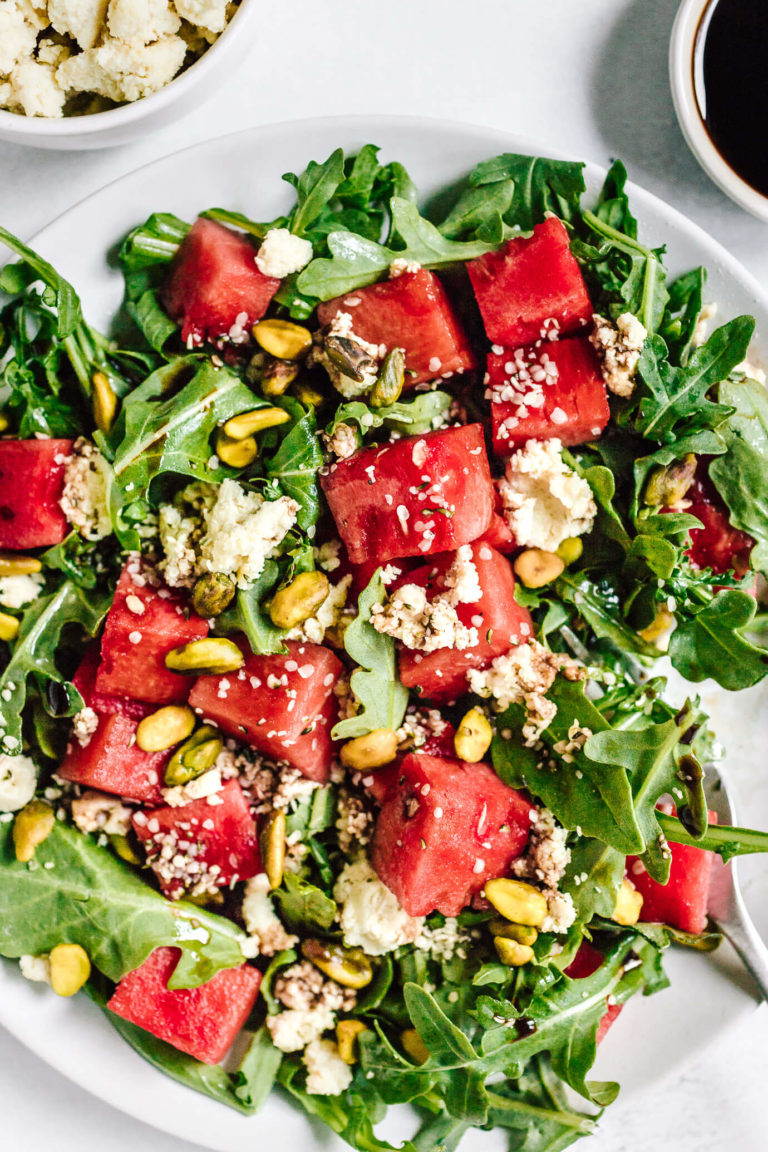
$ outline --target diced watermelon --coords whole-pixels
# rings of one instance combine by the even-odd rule
[[[671,858],[670,878],[665,886],[652,879],[640,858],[627,857],[627,875],[643,898],[641,920],[645,922],[660,922],[685,932],[700,934],[706,930],[709,888],[714,858],[714,853],[700,848],[670,842]],[[717,823],[717,813],[709,812],[709,823]]]
[[[64,758],[58,769],[58,774],[71,782],[144,803],[158,803],[161,798],[160,786],[165,766],[170,756],[169,752],[145,753],[136,746],[135,737],[138,721],[122,714],[99,715],[98,726],[84,747],[72,736]]]
[[[398,557],[423,556],[455,548],[479,538],[489,526],[494,505],[494,492],[481,424],[473,424],[408,438],[363,450],[321,472],[321,483],[352,564],[381,563]]]
[[[702,528],[691,530],[688,554],[695,568],[704,569],[710,568],[715,573],[734,572],[741,577],[750,569],[750,553],[756,542],[750,535],[733,527],[729,522],[727,509],[717,490],[709,479],[705,468],[700,468],[696,479],[686,495],[686,512],[698,518],[703,524]]]
[[[505,785],[486,763],[471,764],[417,753],[406,756],[400,769],[396,796],[384,801],[377,821],[372,848],[372,862],[380,878],[393,891],[409,915],[420,916],[436,910],[447,916],[456,916],[489,879],[506,874],[511,862],[522,853],[529,836],[531,801]]]
[[[221,970],[209,981],[197,988],[170,990],[167,985],[181,958],[181,949],[162,947],[154,950],[139,968],[128,974],[121,980],[107,1006],[115,1014],[206,1064],[215,1064],[222,1060],[249,1017],[258,994],[261,978],[259,970],[246,964],[236,968]]]
[[[255,263],[256,250],[248,238],[214,221],[202,218],[197,219],[176,253],[162,290],[163,303],[171,317],[181,325],[181,339],[190,344],[229,338],[235,343],[240,343],[250,327],[263,316],[280,284],[278,279],[264,276]]]
[[[256,826],[243,791],[237,780],[230,780],[215,796],[198,799],[179,807],[165,806],[134,814],[133,828],[146,847],[148,862],[154,869],[163,892],[170,899],[178,899],[203,876],[220,888],[252,878],[262,870]],[[163,852],[170,838],[177,853],[197,863],[196,870],[179,875]]]
[[[95,685],[96,676],[100,662],[100,643],[96,641],[88,646],[80,664],[72,679],[73,684],[83,698],[85,706],[91,708],[100,715],[106,716],[120,714],[136,720],[142,719],[156,709],[155,705],[128,697],[108,694],[97,691]]]
[[[583,940],[571,964],[565,970],[565,974],[574,980],[589,977],[601,966],[604,961],[603,955],[587,941]],[[608,1004],[599,1024],[596,1039],[598,1044],[602,1041],[614,1022],[621,1012],[623,1005],[619,1004]]]
[[[331,757],[330,729],[336,718],[336,701],[332,690],[342,670],[341,663],[329,648],[308,643],[286,641],[287,655],[255,656],[244,639],[238,642],[247,660],[240,673],[223,676],[203,676],[198,679],[190,696],[190,705],[217,724],[228,734],[250,745],[271,759],[290,763],[311,779],[327,781]]]
[[[494,511],[489,527],[477,542],[486,544],[504,555],[508,555],[515,551],[518,547],[516,539],[507,522],[498,511]]]
[[[570,250],[568,233],[561,220],[551,217],[534,227],[532,236],[511,239],[499,250],[482,256],[468,264],[467,268],[489,339],[495,343],[511,349],[559,334],[564,335],[578,330],[589,322],[593,310],[580,268]]]
[[[398,644],[400,678],[404,685],[426,699],[445,701],[453,699],[467,691],[467,673],[470,668],[486,668],[493,659],[534,635],[530,613],[516,602],[514,595],[515,581],[510,562],[487,544],[472,545],[472,560],[476,568],[482,596],[475,604],[458,604],[456,611],[463,625],[475,628],[478,634],[478,643],[473,647],[460,650],[441,648],[429,653],[419,652]],[[398,583],[413,583],[426,588],[431,599],[445,589],[445,577],[455,558],[455,552],[436,556],[432,563],[411,572]]]
[[[468,342],[454,313],[444,288],[435,274],[425,268],[356,290],[318,305],[318,318],[321,325],[329,325],[339,313],[351,314],[354,334],[368,343],[385,346],[388,351],[397,346],[404,350],[406,361],[406,388],[437,378],[464,372],[474,366],[474,359]]]
[[[71,530],[59,502],[63,494],[65,458],[71,454],[73,441],[64,439],[29,440],[0,440],[0,548],[14,550],[52,546],[60,543]]]
[[[101,648],[102,661],[96,676],[96,688],[99,693],[129,697],[157,704],[184,703],[193,684],[191,678],[169,671],[165,665],[165,657],[170,650],[207,635],[209,624],[189,609],[186,597],[150,582],[153,576],[134,559],[130,559],[122,572],[105,625]]]
[[[596,354],[587,338],[577,337],[512,351],[492,352],[487,358],[487,381],[491,407],[494,450],[501,456],[510,455],[528,440],[557,437],[568,447],[597,438],[606,426],[610,415],[607,393]],[[520,398],[509,399],[513,393]]]

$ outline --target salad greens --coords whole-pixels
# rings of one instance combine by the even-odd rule
[[[361,1152],[386,1152],[394,1146],[375,1131],[390,1105],[412,1104],[420,1124],[403,1152],[452,1152],[471,1128],[502,1130],[511,1152],[558,1152],[591,1132],[620,1087],[590,1078],[606,1010],[666,987],[662,954],[672,944],[707,951],[719,936],[616,915],[630,858],[659,885],[670,881],[674,844],[730,857],[768,850],[768,832],[709,825],[702,778],[715,744],[699,700],[667,704],[663,676],[648,678],[665,647],[673,669],[694,684],[709,678],[736,692],[768,677],[768,626],[755,597],[755,580],[768,576],[768,398],[749,355],[755,321],[742,315],[705,334],[706,274],[700,267],[670,280],[663,250],[640,241],[621,162],[614,163],[595,202],[588,202],[581,164],[509,154],[486,160],[422,210],[409,173],[368,144],[352,157],[341,150],[285,178],[293,206],[271,222],[212,207],[202,217],[260,242],[279,229],[312,246],[312,259],[280,279],[269,317],[309,325],[312,350],[279,388],[269,382],[271,355],[250,340],[183,341],[163,290],[192,223],[160,211],[132,231],[119,250],[126,297],[109,339],[88,326],[76,290],[41,257],[0,228],[0,240],[18,260],[0,271],[0,377],[3,429],[13,440],[76,439],[99,451],[108,525],[102,533],[74,530],[32,558],[29,597],[8,600],[9,553],[0,555],[0,956],[45,958],[60,942],[81,946],[93,967],[85,990],[142,1057],[178,1081],[248,1115],[258,1111],[274,1087]],[[337,741],[374,741],[385,729],[403,755],[415,750],[453,758],[452,731],[479,696],[432,708],[401,683],[396,640],[377,625],[401,572],[388,565],[360,575],[341,552],[318,477],[346,454],[463,423],[490,423],[480,373],[437,380],[377,407],[365,392],[338,388],[322,359],[327,334],[315,322],[316,305],[386,279],[394,262],[440,270],[458,293],[462,321],[481,360],[489,347],[460,266],[532,231],[552,213],[563,221],[596,312],[613,322],[630,312],[646,330],[629,394],[611,396],[611,419],[602,437],[562,450],[563,464],[593,492],[596,520],[558,576],[543,587],[515,586],[516,604],[530,612],[537,641],[561,657],[576,650],[585,680],[557,675],[545,695],[555,712],[531,740],[527,699],[490,712],[494,735],[484,759],[549,828],[549,852],[561,854],[554,891],[531,866],[538,823],[522,858],[523,878],[573,913],[563,924],[550,914],[518,941],[526,960],[504,963],[491,905],[480,896],[457,914],[410,918],[380,882],[375,927],[394,914],[419,923],[391,946],[356,945],[345,953],[369,973],[355,993],[318,975],[311,948],[345,946],[349,871],[362,866],[393,767],[387,762],[377,781],[335,765],[330,782],[319,783],[231,738],[212,769],[240,786],[262,829],[265,864],[277,827],[287,860],[265,890],[237,881],[172,901],[129,823],[139,802],[101,797],[129,815],[119,833],[77,820],[84,789],[57,775],[85,721],[102,721],[71,680],[108,614],[126,558],[168,579],[169,549],[176,546],[178,613],[188,617],[187,593],[214,569],[200,567],[212,510],[229,493],[249,514],[296,509],[249,581],[233,568],[229,601],[210,621],[213,637],[242,637],[256,657],[284,659],[293,644],[325,644],[343,673],[332,689],[343,706],[330,734]],[[107,1009],[115,984],[164,945],[181,951],[169,989],[195,989],[247,961],[261,971],[260,995],[235,1060],[209,1066]],[[10,779],[21,761],[35,761],[38,800],[54,806],[57,820],[30,860],[17,859]],[[328,595],[291,629],[271,610],[274,596],[303,576]],[[268,417],[243,468],[226,464],[227,421],[248,412]],[[276,1043],[290,1011],[317,1012],[330,987],[338,997],[312,1042]],[[316,1089],[307,1053],[322,1035],[339,1084]],[[702,533],[729,534],[728,562],[709,567],[695,547]],[[359,1026],[339,1073],[343,1025]],[[229,508],[225,529],[236,553],[241,525]],[[117,411],[113,421],[97,414],[105,387]],[[319,991],[298,1009],[307,970]],[[143,641],[141,599],[130,645]],[[576,976],[573,964],[591,954],[598,962]],[[314,712],[298,739],[318,736]],[[111,689],[98,706],[121,713]]]

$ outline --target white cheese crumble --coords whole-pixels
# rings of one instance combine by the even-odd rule
[[[206,772],[183,785],[162,789],[164,803],[172,807],[182,807],[196,800],[212,796],[220,792],[223,786],[220,772],[215,766]]]
[[[360,438],[354,426],[341,421],[331,434],[323,434],[322,438],[326,449],[340,459],[348,459],[355,453],[360,445]]]
[[[71,808],[73,820],[78,829],[87,833],[102,832],[108,835],[126,836],[131,826],[132,810],[123,804],[119,798],[92,790],[88,790],[83,795],[73,799]]]
[[[414,274],[420,271],[422,266],[419,262],[402,258],[398,258],[389,265],[389,278],[394,279],[404,274]]]
[[[165,36],[150,44],[136,43],[127,44],[117,39],[108,38],[102,43],[70,57],[61,64],[56,73],[57,82],[67,91],[90,92],[119,103],[136,101],[166,86],[178,72],[183,64],[187,49],[185,41],[180,36]]]
[[[49,956],[43,955],[38,956],[28,955],[22,955],[19,959],[20,971],[25,978],[30,981],[51,984],[51,968]]]
[[[169,5],[168,0],[110,0],[108,12],[108,28],[111,36],[124,42],[143,44],[148,44],[166,35],[172,35],[178,32],[181,26],[180,14],[190,19],[186,12],[182,12],[178,3],[174,8]],[[193,19],[193,23],[202,23]]]
[[[544,441],[528,440],[523,448],[515,452],[507,463],[506,475],[498,484],[506,518],[519,546],[537,548],[552,552],[567,538],[583,535],[591,531],[597,510],[589,484],[566,465],[561,454],[562,445],[559,439],[554,438]]]
[[[601,361],[603,379],[609,391],[620,397],[630,397],[634,389],[634,377],[644,343],[649,333],[637,317],[628,312],[620,315],[614,324],[608,319],[599,315],[593,315],[594,328],[589,338]]]
[[[81,747],[86,747],[90,742],[99,725],[99,717],[93,708],[86,706],[73,716],[72,727],[73,734]]]
[[[459,548],[452,563],[445,576],[445,590],[430,600],[424,588],[414,584],[406,584],[395,590],[385,605],[375,605],[371,612],[371,622],[376,630],[400,640],[407,648],[427,652],[447,648],[462,650],[476,646],[480,640],[477,628],[463,625],[455,608],[460,604],[475,604],[482,596],[477,569],[473,561],[471,547],[466,545]]]
[[[317,968],[307,961],[302,961],[282,971],[274,982],[274,996],[287,1010],[267,1017],[266,1024],[275,1046],[286,1052],[298,1051],[319,1038],[334,1025],[336,1012],[352,1010],[356,1001],[356,994],[332,981],[324,978]]]
[[[338,877],[334,889],[334,898],[341,906],[339,918],[345,945],[349,947],[360,947],[370,956],[382,955],[415,940],[423,929],[424,917],[410,917],[401,906],[395,896],[383,883],[365,857],[360,857],[357,861],[346,865]]]
[[[566,843],[568,833],[566,829],[558,825],[550,809],[543,808],[539,810],[532,810],[530,838],[525,853],[512,864],[512,871],[515,876],[533,880],[552,890],[556,889],[571,859],[571,853]]]
[[[37,770],[33,760],[23,755],[16,756],[0,753],[0,812],[11,812],[18,811],[31,801],[34,795],[37,781]]]
[[[329,1040],[317,1039],[308,1044],[302,1058],[307,1070],[306,1091],[313,1095],[339,1095],[349,1086],[353,1077],[353,1069],[341,1059],[337,1045]]]
[[[571,894],[557,891],[549,891],[544,893],[547,899],[548,912],[540,928],[541,932],[565,933],[576,920],[576,911]]]
[[[307,240],[291,233],[287,228],[275,228],[267,231],[256,256],[256,265],[264,276],[282,279],[301,270],[311,261],[313,254],[312,244]]]
[[[64,485],[60,506],[69,523],[87,540],[98,541],[111,533],[112,528],[108,505],[108,496],[110,481],[110,466],[96,446],[81,437],[74,444],[72,454],[67,458],[64,468]]]
[[[29,21],[25,12],[15,0],[11,0],[0,7],[0,75],[9,75],[17,63],[27,57],[31,57],[35,49],[38,31],[34,23]]]
[[[514,703],[525,705],[527,717],[522,733],[526,744],[533,744],[557,713],[556,705],[545,697],[559,670],[569,679],[579,679],[583,672],[577,664],[565,655],[553,653],[534,639],[513,648],[507,653],[495,658],[487,669],[469,669],[468,680],[471,691],[484,698],[493,698],[496,709],[502,711]]]
[[[0,603],[3,607],[17,610],[37,599],[44,584],[44,576],[40,573],[0,577]]]
[[[248,937],[246,956],[270,956],[293,947],[297,942],[297,937],[287,932],[276,913],[269,895],[270,887],[266,874],[262,873],[246,882],[242,905],[242,914]]]
[[[313,616],[309,617],[298,626],[287,632],[286,639],[307,641],[319,645],[323,643],[326,632],[336,627],[339,623],[346,607],[348,591],[352,581],[352,574],[345,576],[337,585],[331,585],[328,594]]]
[[[59,33],[67,35],[76,41],[80,49],[91,49],[98,40],[106,17],[109,0],[48,0],[48,17],[51,24]]]

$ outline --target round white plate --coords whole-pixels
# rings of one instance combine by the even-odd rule
[[[470,169],[478,161],[504,151],[549,154],[546,146],[491,130],[447,122],[410,119],[344,117],[259,128],[197,146],[150,165],[113,183],[64,214],[35,238],[33,244],[76,286],[91,324],[106,330],[121,300],[122,282],[114,266],[115,247],[127,232],[154,211],[169,211],[188,219],[213,205],[238,210],[258,219],[271,219],[289,205],[293,192],[279,180],[283,172],[301,172],[310,159],[323,160],[338,145],[352,151],[368,141],[381,145],[383,158],[403,161],[426,196]],[[3,962],[0,966],[0,1022],[46,1062],[109,1103],[158,1128],[220,1152],[242,1152],[269,1137],[267,1147],[332,1148],[343,1146],[280,1098],[273,1098],[257,1118],[245,1118],[166,1079],[131,1050],[85,997],[65,1002],[20,977],[17,964]],[[673,987],[652,998],[631,1002],[601,1049],[595,1075],[621,1081],[625,1098],[678,1071],[752,1008],[755,1002],[732,954],[725,947],[711,957],[675,952],[666,960]],[[768,297],[740,265],[698,227],[652,195],[634,187],[631,201],[644,238],[654,246],[667,244],[670,267],[675,274],[703,262],[710,271],[707,299],[717,301],[722,318],[749,311],[758,319],[758,353],[768,363]],[[764,687],[734,697],[705,685],[704,698],[714,717],[739,795],[749,800],[740,807],[751,826],[768,826],[768,783],[758,770],[759,727],[768,697]],[[768,867],[759,862],[744,870],[751,907],[763,913],[762,930],[768,930]],[[469,1134],[463,1148],[487,1150],[498,1143],[486,1134]],[[591,165],[586,171],[591,191],[598,188],[602,171]]]

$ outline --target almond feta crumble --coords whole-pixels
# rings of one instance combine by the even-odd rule
[[[333,1027],[337,1012],[353,1010],[356,1000],[356,993],[326,978],[309,961],[301,961],[281,971],[274,984],[274,997],[287,1009],[266,1018],[266,1026],[276,1047],[285,1052],[300,1051]]]
[[[0,578],[0,605],[5,608],[20,609],[37,599],[45,583],[44,576],[40,572],[27,575],[8,576]]]
[[[80,437],[74,444],[72,454],[66,460],[64,471],[64,487],[60,505],[68,521],[87,540],[98,541],[111,533],[112,527],[108,504],[108,496],[110,481],[110,466],[95,445]]]
[[[275,911],[269,894],[270,890],[269,880],[264,872],[246,882],[242,905],[242,916],[248,936],[246,956],[270,956],[293,947],[299,938],[287,932]]]
[[[396,897],[382,882],[366,858],[362,855],[357,861],[345,865],[337,880],[334,889],[334,898],[341,906],[339,919],[345,946],[359,947],[370,956],[380,956],[414,940],[421,934],[425,918],[409,916],[401,906]]]
[[[557,706],[545,696],[560,671],[570,680],[583,677],[583,669],[567,656],[552,652],[534,639],[513,648],[507,653],[495,658],[487,669],[470,669],[467,675],[471,691],[484,698],[492,698],[496,709],[501,712],[514,703],[524,705],[526,712],[526,722],[523,728],[523,735],[526,745],[532,745],[557,713]]]
[[[28,757],[21,755],[15,756],[0,752],[0,812],[15,812],[24,807],[34,796],[37,780],[37,769],[33,761]]]
[[[329,1040],[317,1039],[307,1045],[302,1058],[307,1069],[306,1092],[315,1095],[340,1095],[350,1084],[353,1077],[353,1069],[341,1059],[337,1044]]]
[[[373,605],[371,612],[371,623],[377,631],[400,640],[406,647],[426,653],[445,648],[461,650],[477,646],[480,637],[476,627],[463,625],[455,608],[462,603],[475,604],[481,596],[478,573],[473,561],[471,547],[467,545],[458,549],[454,560],[445,576],[445,590],[429,600],[425,589],[418,584],[405,584],[393,592],[385,605]]]
[[[598,511],[589,484],[566,465],[561,455],[562,445],[559,439],[554,438],[544,441],[530,440],[509,459],[505,475],[498,485],[507,522],[519,546],[554,552],[565,539],[590,533]]]
[[[631,396],[634,389],[634,377],[644,343],[648,334],[641,321],[630,312],[620,314],[614,325],[610,320],[598,315],[593,316],[594,329],[589,338],[601,361],[603,378],[609,391],[622,398]]]
[[[112,796],[93,790],[89,790],[72,800],[71,809],[73,821],[81,831],[89,833],[103,832],[107,835],[126,836],[131,825],[132,810],[122,803],[118,797]]]
[[[267,231],[255,259],[257,266],[263,275],[280,279],[300,271],[311,261],[313,254],[312,244],[307,240],[293,234],[286,228],[275,228]]]

